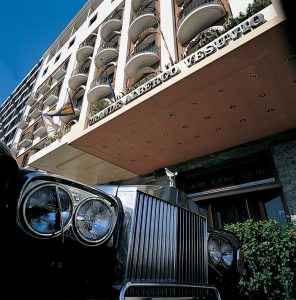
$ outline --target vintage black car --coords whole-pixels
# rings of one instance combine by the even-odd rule
[[[56,176],[41,172],[19,169],[13,157],[5,153],[0,155],[1,174],[0,183],[0,205],[2,235],[1,250],[2,261],[1,266],[1,299],[84,299],[211,299],[220,299],[220,293],[228,298],[235,293],[235,287],[242,268],[242,256],[240,250],[240,243],[234,235],[228,232],[207,229],[207,219],[200,214],[198,206],[182,192],[174,187],[152,186],[102,186],[98,189]],[[3,145],[2,152],[8,152]]]

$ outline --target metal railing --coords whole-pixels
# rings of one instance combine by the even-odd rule
[[[34,136],[33,138],[33,133],[31,132],[25,132],[21,137],[20,143],[24,141],[25,139],[32,140],[33,140]]]
[[[36,105],[32,106],[29,112],[29,116],[33,111],[38,110],[43,111],[44,107],[43,103],[37,103]]]
[[[22,116],[22,117],[19,122],[19,123],[23,122],[27,122],[28,124],[30,121],[30,117],[29,119],[28,115],[24,115],[26,116]]]
[[[73,76],[77,74],[83,74],[87,75],[89,71],[89,66],[88,68],[82,67],[76,69],[72,72],[71,76]]]
[[[223,6],[222,2],[219,0],[192,0],[185,8],[180,11],[178,16],[179,18],[179,24],[193,11],[200,7],[205,6],[209,4],[219,4]]]
[[[155,54],[159,55],[159,48],[153,43],[149,43],[151,44],[141,44],[132,50],[130,54],[128,56],[127,60],[129,60],[136,55],[140,53],[149,52],[155,53]]]
[[[80,49],[87,46],[94,47],[95,43],[95,39],[94,37],[88,40],[86,40],[79,46],[79,50]]]
[[[113,13],[108,17],[106,19],[103,25],[109,21],[109,20],[116,19],[121,20],[122,18],[122,12],[120,11],[116,11]]]
[[[133,21],[139,17],[140,16],[147,14],[152,14],[156,16],[157,17],[159,17],[159,12],[155,9],[157,8],[149,6],[139,10],[133,17],[132,21]]]
[[[119,42],[115,42],[111,41],[109,42],[103,43],[98,49],[97,53],[98,53],[105,49],[110,48],[114,49],[118,49],[119,44],[117,43]]]
[[[44,122],[41,120],[40,120],[34,124],[33,129],[33,133],[37,131],[39,128],[44,127],[45,127]]]
[[[109,85],[113,83],[113,74],[108,76],[107,75],[103,75],[98,78],[97,78],[91,83],[90,88],[92,88],[99,85]]]

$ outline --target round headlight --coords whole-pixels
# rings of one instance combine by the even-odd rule
[[[232,265],[234,257],[233,256],[233,248],[231,243],[227,241],[223,241],[221,246],[222,256],[222,261],[225,267],[226,266],[228,269]]]
[[[75,224],[75,228],[80,238],[89,243],[98,243],[102,242],[109,237],[110,234],[113,227],[112,212],[109,206],[103,201],[99,199],[94,198],[84,200],[79,206],[76,211],[74,220]]]
[[[71,197],[67,191],[61,187],[54,185],[42,185],[31,192],[24,201],[23,208],[23,214],[25,222],[32,233],[45,237],[59,234],[62,228],[68,224],[71,218],[73,207]]]
[[[214,238],[212,238],[209,240],[208,247],[209,255],[212,262],[217,265],[221,261],[222,255],[220,244],[218,240]]]

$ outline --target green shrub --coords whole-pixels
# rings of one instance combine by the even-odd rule
[[[265,299],[276,300],[274,299],[289,300],[296,299],[296,236],[295,225],[291,227],[280,227],[278,223],[274,220],[258,221],[249,220],[245,222],[227,225],[224,229],[234,232],[242,242],[245,260],[246,274],[241,277],[239,284],[239,289],[241,294],[247,296],[248,299]]]

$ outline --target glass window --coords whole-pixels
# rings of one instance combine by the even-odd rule
[[[285,225],[287,224],[287,220],[281,198],[278,194],[277,196],[271,197],[268,201],[268,198],[264,203],[265,208],[268,220],[269,219],[274,219],[278,221],[280,225]]]

